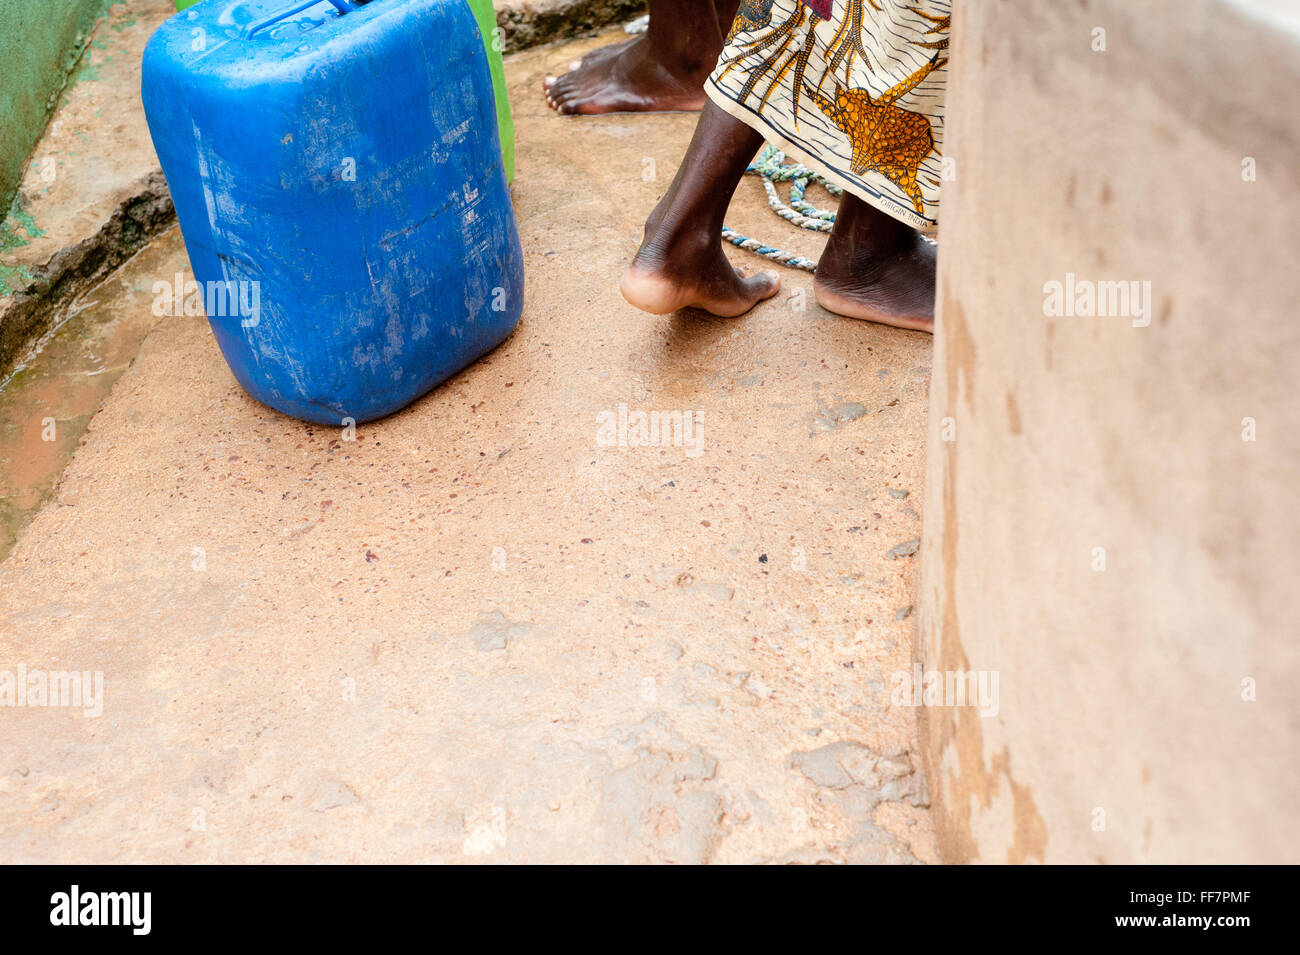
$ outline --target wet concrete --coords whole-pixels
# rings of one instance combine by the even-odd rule
[[[76,449],[92,417],[136,355],[142,341],[158,320],[151,309],[152,293],[139,282],[157,273],[163,262],[172,262],[184,246],[177,228],[145,249],[127,269],[72,305],[66,315],[0,383],[0,560],[7,556],[19,533],[44,501]],[[187,262],[184,271],[190,279]]]
[[[930,338],[835,317],[815,306],[808,275],[786,272],[784,292],[739,320],[643,315],[623,303],[615,286],[648,212],[671,178],[694,126],[694,115],[557,118],[538,96],[540,79],[597,44],[588,41],[521,54],[507,62],[520,142],[515,199],[527,261],[527,303],[519,331],[496,352],[404,412],[349,433],[293,421],[254,403],[233,381],[202,318],[164,317],[94,419],[61,482],[0,567],[0,672],[74,670],[103,674],[102,716],[69,706],[0,707],[0,861],[432,861],[905,862],[935,860],[913,710],[889,703],[891,674],[910,669],[915,557],[889,551],[919,535]],[[628,447],[602,440],[601,423],[620,410],[695,414],[704,426],[687,441]],[[794,231],[767,210],[758,181],[744,182],[728,220],[737,229],[816,256],[822,237]],[[145,290],[187,264],[177,243],[133,260],[121,279]],[[122,322],[148,324],[146,300],[122,303]],[[762,261],[731,249],[734,261],[761,268]]]

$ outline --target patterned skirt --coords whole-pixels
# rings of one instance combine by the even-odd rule
[[[940,183],[947,171],[942,154],[950,0],[743,0],[716,68],[705,85],[709,99],[810,167],[875,207],[928,234],[937,229]]]

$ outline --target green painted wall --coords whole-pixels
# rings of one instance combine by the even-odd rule
[[[107,0],[0,0],[0,182],[0,221],[4,218],[18,186],[26,160],[44,128],[50,111],[80,53],[87,35],[97,16],[107,6]]]

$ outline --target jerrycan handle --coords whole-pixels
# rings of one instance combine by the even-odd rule
[[[326,0],[303,0],[290,8],[248,25],[244,31],[244,38],[247,39],[273,25],[310,8]],[[370,0],[327,0],[338,10],[340,15],[361,9]]]

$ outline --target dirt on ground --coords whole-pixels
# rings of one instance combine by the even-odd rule
[[[516,54],[507,64],[519,138],[515,201],[526,258],[526,304],[519,330],[495,352],[403,412],[349,432],[294,421],[252,401],[233,380],[202,317],[164,317],[93,419],[61,482],[0,567],[0,672],[102,674],[102,697],[80,707],[0,708],[0,862],[907,862],[936,860],[911,708],[889,704],[893,674],[910,669],[931,338],[832,316],[814,304],[809,274],[785,270],[783,292],[740,319],[644,315],[621,301],[616,280],[638,244],[643,220],[670,181],[696,123],[694,114],[559,118],[543,105],[540,79],[615,35]],[[148,309],[153,282],[189,268],[175,236],[156,240],[102,291],[97,308]],[[728,224],[813,257],[823,241],[772,216],[757,180],[743,181]],[[599,428],[622,410],[691,415],[690,439],[643,447],[609,446]],[[757,269],[764,261],[732,249],[733,261]]]

